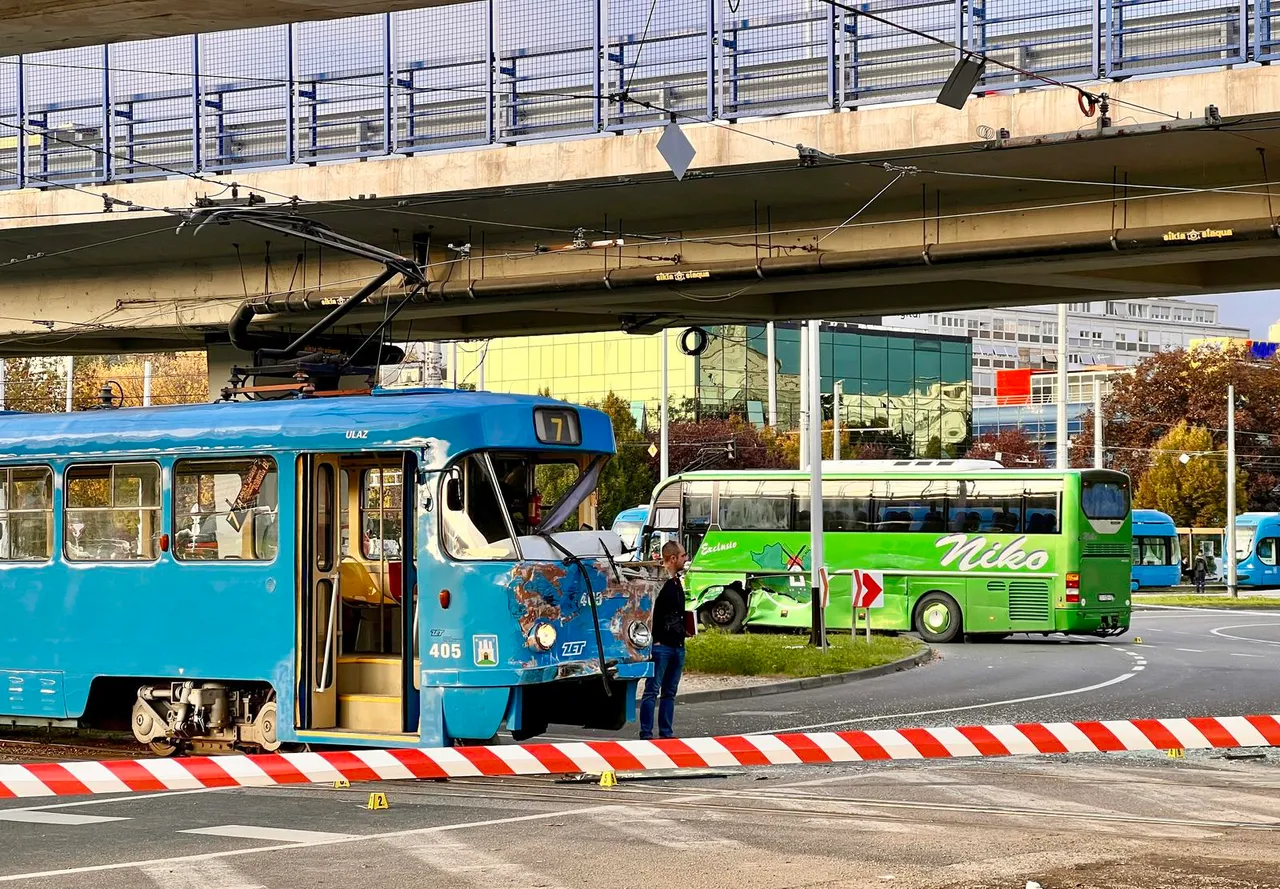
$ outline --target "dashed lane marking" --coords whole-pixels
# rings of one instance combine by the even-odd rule
[[[452,836],[428,833],[390,838],[382,841],[385,845],[410,855],[440,873],[461,878],[485,889],[527,889],[531,887],[555,887],[559,885],[544,875],[515,862],[504,859],[490,849],[480,849]]]
[[[1183,652],[1188,653],[1204,653],[1204,650],[1197,649],[1181,648],[1176,648],[1175,651]]]
[[[252,881],[228,863],[217,860],[175,862],[171,864],[153,865],[141,868],[142,873],[154,884],[162,889],[268,889],[261,884]]]
[[[1231,653],[1231,656],[1249,658],[1263,658],[1263,655],[1243,653]]]
[[[243,825],[226,825],[178,831],[180,833],[234,838],[262,840],[286,843],[306,844],[320,842],[330,842],[348,839],[356,835],[351,834]]]
[[[83,815],[46,811],[35,809],[11,809],[9,810],[0,810],[0,821],[26,823],[56,826],[78,826],[98,824],[109,822],[129,820],[130,818]]]

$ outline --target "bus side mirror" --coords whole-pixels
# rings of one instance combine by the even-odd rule
[[[454,477],[450,477],[446,482],[445,490],[446,498],[446,506],[450,511],[459,512],[464,508],[462,492],[461,479]]]

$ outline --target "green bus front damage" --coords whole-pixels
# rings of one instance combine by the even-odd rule
[[[1130,619],[1130,529],[1127,477],[1115,472],[1078,471],[1070,473],[991,473],[969,478],[909,475],[890,478],[856,478],[843,474],[824,478],[824,544],[831,591],[824,619],[829,630],[864,628],[867,611],[852,609],[853,569],[874,572],[885,588],[880,606],[869,610],[872,630],[917,631],[937,642],[965,634],[1058,633],[1113,635],[1127,631]],[[794,472],[770,473],[699,473],[674,480],[655,497],[654,521],[662,525],[660,506],[665,501],[667,532],[679,531],[693,558],[685,577],[689,603],[706,624],[733,631],[749,626],[802,630],[812,626],[810,570],[806,474]],[[738,497],[751,499],[745,510],[756,524],[772,524],[771,530],[743,529],[743,511],[735,506]],[[790,507],[781,502],[788,485],[791,491]],[[853,488],[870,496],[850,496]]]

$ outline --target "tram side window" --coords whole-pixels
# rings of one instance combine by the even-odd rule
[[[160,532],[160,469],[156,463],[120,463],[72,466],[66,472],[66,507],[64,511],[64,528],[66,555],[69,560],[105,562],[152,561],[158,559],[158,539]]]
[[[52,471],[46,467],[18,467],[0,469],[0,561],[46,561],[52,557]]]
[[[1275,566],[1277,563],[1277,538],[1269,537],[1259,541],[1257,545],[1257,554],[1260,561],[1264,564],[1270,566]]]
[[[502,502],[497,495],[485,455],[472,454],[461,460],[444,473],[440,498],[443,533],[446,551],[455,558],[470,560],[507,560],[515,558],[516,550]]]
[[[174,556],[179,560],[216,561],[227,560],[266,561],[274,558],[278,550],[278,496],[276,463],[270,457],[255,458],[178,461],[174,471]]]
[[[369,469],[364,472],[361,499],[362,552],[366,559],[378,560],[384,557],[390,561],[400,560],[403,535],[403,471],[399,469]]]

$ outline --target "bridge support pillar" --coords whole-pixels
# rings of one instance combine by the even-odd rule
[[[210,343],[206,345],[210,402],[220,400],[222,389],[227,386],[234,366],[244,366],[252,364],[253,358],[251,353],[242,351],[227,343]]]

